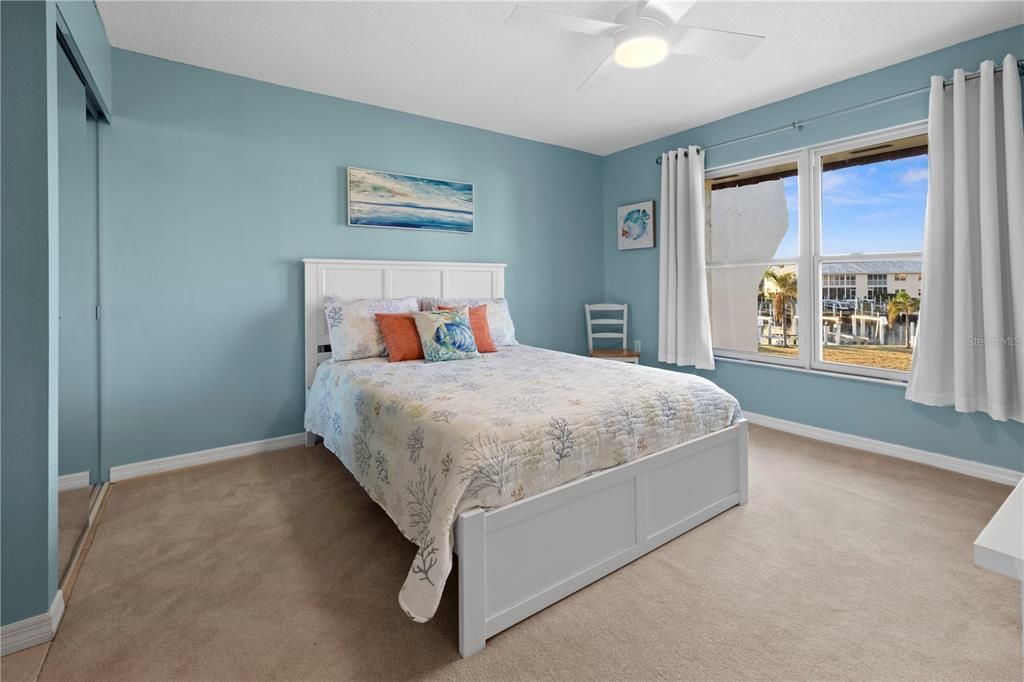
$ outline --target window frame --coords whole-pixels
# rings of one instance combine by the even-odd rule
[[[728,349],[712,346],[715,357],[749,361],[854,377],[879,379],[906,384],[909,379],[909,372],[827,362],[823,358],[821,314],[822,298],[822,264],[830,262],[862,262],[892,260],[922,260],[922,251],[895,252],[823,254],[821,250],[822,238],[822,208],[821,185],[823,157],[856,148],[871,146],[928,133],[927,119],[913,122],[739,162],[715,166],[705,171],[706,189],[710,198],[710,181],[736,173],[748,172],[793,161],[797,162],[799,253],[796,258],[770,259],[764,261],[706,262],[707,270],[735,266],[769,266],[797,263],[798,280],[811,281],[811,286],[803,285],[798,288],[797,312],[798,320],[811,320],[810,343],[799,343],[797,358],[788,358]],[[800,324],[800,336],[805,336],[806,325]]]
[[[792,257],[757,260],[743,259],[732,261],[705,261],[706,270],[736,267],[763,266],[766,270],[773,265],[797,264],[798,280],[804,267],[802,256],[805,249],[804,210],[806,176],[808,172],[805,161],[807,157],[805,148],[718,167],[705,171],[706,192],[711,193],[709,182],[725,176],[793,162],[797,163],[798,201],[798,254]],[[785,357],[718,347],[713,345],[713,355],[720,357],[768,363],[775,365],[807,368],[804,345],[798,346],[798,355],[795,359]],[[796,310],[798,319],[804,319],[805,310],[802,304],[802,296],[798,296]],[[710,238],[705,241],[710,245]]]

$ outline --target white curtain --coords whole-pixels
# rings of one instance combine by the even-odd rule
[[[1007,55],[1000,78],[995,75],[993,61],[982,63],[979,78],[966,81],[963,70],[955,71],[952,88],[944,88],[942,77],[932,77],[929,116],[929,185],[927,202],[920,323],[907,399],[930,405],[953,405],[958,412],[985,411],[995,419],[1024,421],[1024,135],[1022,131],[1021,92],[1016,57]]]
[[[701,369],[714,369],[709,315],[705,259],[705,234],[704,163],[702,154],[696,146],[662,154],[661,201],[661,231],[659,281],[659,332],[658,361],[684,366],[691,365]]]

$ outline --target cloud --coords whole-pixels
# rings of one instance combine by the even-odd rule
[[[829,192],[837,189],[846,183],[847,176],[842,174],[826,172],[822,174],[821,187],[823,192]]]
[[[904,184],[914,184],[928,180],[928,170],[926,166],[925,168],[913,168],[904,172],[900,178],[900,182]]]
[[[882,163],[865,166],[856,166],[823,173],[821,182],[822,196],[825,203],[836,206],[872,206],[895,205],[921,202],[926,193],[927,168],[908,168],[904,170],[881,168]],[[877,172],[885,169],[885,173]]]

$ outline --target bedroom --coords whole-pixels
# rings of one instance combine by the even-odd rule
[[[1020,59],[1024,50],[1024,7],[1017,2],[379,3],[128,3],[0,2],[2,40],[2,627],[3,679],[480,678],[814,678],[1021,679],[1021,490],[1024,382],[1024,285],[1020,193]],[[499,465],[489,487],[472,473],[487,451]],[[453,482],[435,495],[429,480]]]

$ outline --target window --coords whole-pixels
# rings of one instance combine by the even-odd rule
[[[829,273],[823,269],[822,284],[822,296],[823,302],[829,302],[825,305],[842,306],[856,298],[856,282],[854,274],[838,273]]]
[[[888,276],[883,273],[869,273],[867,276],[867,296],[869,300],[879,301],[883,300],[887,297],[888,291]]]
[[[717,355],[906,381],[916,340],[921,283],[921,256],[928,171],[926,126],[922,123],[751,162],[710,170],[707,174],[707,258],[712,335]]]
[[[798,174],[797,161],[793,159],[768,166],[722,176],[707,182],[707,240],[709,298],[717,303],[711,307],[712,333],[716,346],[731,352],[796,361],[799,317],[797,292],[799,247]]]

